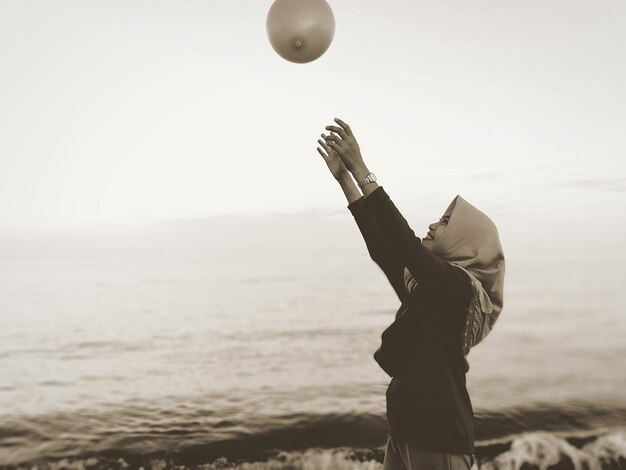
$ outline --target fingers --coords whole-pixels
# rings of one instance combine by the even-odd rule
[[[351,128],[344,122],[340,119],[338,118],[334,118],[334,121],[338,123],[343,129],[348,136],[351,136],[352,134]]]
[[[327,142],[326,142],[328,146],[339,154],[340,148],[337,142],[336,142],[332,140],[327,140]]]
[[[333,161],[333,155],[337,158],[338,154],[335,149],[334,149],[321,139],[318,139],[318,143],[323,146],[326,152],[325,154],[318,146],[317,149],[318,151],[328,165],[330,165]],[[336,145],[334,142],[331,144]]]
[[[318,139],[318,143],[326,150],[327,154],[324,158],[330,157],[333,153],[339,154],[340,149],[340,145],[343,141],[340,135],[335,134],[333,130],[330,135],[321,134],[322,139],[324,140]],[[333,126],[328,126],[333,128],[345,134],[344,130]]]
[[[326,141],[329,145],[333,142],[337,144],[338,146],[342,141],[342,139],[338,135],[330,133],[332,134],[328,136],[324,135],[326,134],[321,134],[321,135]]]
[[[328,160],[329,156],[322,151],[323,150],[319,148],[321,147],[317,147],[317,150],[324,159],[328,164]]]
[[[318,143],[322,146],[329,156],[331,154],[332,150],[324,140],[320,139],[318,139]]]
[[[345,130],[342,128],[335,126],[326,126],[325,129],[336,132],[342,139],[346,139],[348,136]]]
[[[335,134],[326,135],[322,133],[321,136],[327,141],[331,140],[338,141],[339,139],[339,137]]]

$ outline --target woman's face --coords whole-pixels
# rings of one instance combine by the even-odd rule
[[[454,208],[454,204],[451,204],[438,222],[433,223],[429,225],[429,230],[426,236],[422,239],[422,243],[427,246],[434,240],[442,235],[445,229],[449,222],[452,213]]]

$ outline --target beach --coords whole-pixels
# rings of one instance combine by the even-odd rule
[[[1,468],[221,468],[382,468],[386,438],[385,392],[389,379],[372,358],[383,330],[392,320],[399,304],[383,273],[367,257],[349,255],[300,259],[255,257],[225,261],[187,258],[6,260],[0,265],[2,310],[0,353],[0,464]],[[623,261],[596,257],[583,265],[578,258],[508,257],[505,307],[495,329],[469,356],[468,388],[475,412],[476,449],[479,468],[549,468],[585,468],[624,468],[626,451],[626,372],[620,362],[625,354],[625,292],[614,280],[625,278]],[[554,276],[555,265],[567,275]]]

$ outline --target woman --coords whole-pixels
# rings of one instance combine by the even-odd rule
[[[323,149],[317,147],[349,202],[348,206],[363,236],[370,255],[386,275],[401,302],[394,322],[383,332],[381,345],[374,355],[374,359],[392,379],[386,393],[389,430],[383,467],[388,470],[405,469],[470,469],[475,461],[473,410],[466,386],[466,373],[470,369],[466,357],[471,347],[477,344],[491,331],[503,305],[504,258],[496,227],[487,216],[459,196],[455,197],[440,220],[430,225],[428,235],[419,239],[363,161],[357,141],[350,127],[340,119],[335,119],[337,124],[325,127],[331,133],[318,140]]]

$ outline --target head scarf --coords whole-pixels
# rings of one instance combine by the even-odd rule
[[[463,335],[463,351],[466,356],[471,348],[481,342],[492,329],[503,307],[503,287],[505,268],[505,262],[497,228],[488,216],[466,201],[457,194],[445,212],[450,214],[448,223],[441,232],[436,231],[434,238],[427,246],[432,253],[451,264],[460,267],[468,276],[474,293],[466,311],[466,319]],[[404,277],[407,292],[411,293],[417,284],[405,266]]]

